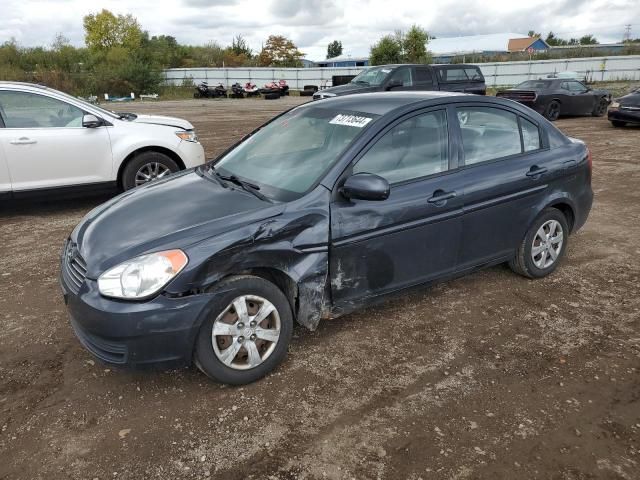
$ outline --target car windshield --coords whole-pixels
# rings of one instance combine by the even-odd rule
[[[370,86],[378,86],[382,84],[387,76],[391,73],[393,69],[389,67],[376,67],[365,70],[352,79],[350,83],[367,85]]]
[[[516,88],[521,89],[544,89],[548,87],[550,83],[549,81],[543,81],[529,80],[517,85]]]
[[[290,201],[300,197],[319,182],[323,175],[336,161],[341,153],[351,144],[355,137],[369,127],[378,116],[367,113],[338,110],[313,106],[307,106],[295,109],[277,118],[260,129],[223,156],[214,166],[215,172],[225,177],[235,176],[240,180],[258,186],[262,195],[277,201]]]

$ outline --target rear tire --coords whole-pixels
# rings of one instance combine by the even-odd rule
[[[264,99],[269,100],[279,99],[280,98],[280,94],[278,93],[267,93],[264,95]]]
[[[165,154],[155,151],[145,151],[135,156],[125,167],[122,174],[121,182],[123,190],[128,190],[138,186],[142,185],[141,180],[145,179],[145,175],[151,176],[147,182],[162,178],[171,173],[177,172],[180,168],[175,161]],[[154,178],[153,173],[156,171],[158,172]]]
[[[626,126],[626,122],[622,121],[612,120],[611,122],[613,126],[614,127],[619,128],[624,127]]]
[[[545,118],[552,122],[558,119],[560,115],[560,103],[556,100],[554,100],[549,103],[545,109],[543,114]]]
[[[556,269],[566,251],[569,229],[566,217],[561,211],[555,208],[547,208],[535,219],[518,248],[514,257],[509,263],[510,268],[516,273],[532,279],[545,277]]]
[[[251,383],[263,377],[279,365],[286,357],[293,329],[293,317],[289,302],[283,293],[272,283],[260,277],[246,275],[231,277],[222,281],[214,287],[209,316],[203,323],[197,337],[195,347],[194,362],[203,373],[214,380],[226,384],[239,385]],[[268,307],[271,313],[253,326],[254,319],[259,316],[263,307]],[[245,312],[239,312],[236,306],[244,305]],[[269,338],[276,340],[263,340]]]

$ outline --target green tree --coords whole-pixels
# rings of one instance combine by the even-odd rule
[[[403,53],[403,60],[407,63],[431,63],[431,58],[427,51],[427,45],[429,38],[427,31],[417,25],[413,25],[406,34],[403,34],[401,38]]]
[[[237,57],[243,56],[249,59],[251,58],[253,53],[251,49],[242,35],[236,35],[232,41],[232,44],[230,48]]]
[[[582,45],[594,45],[599,43],[597,39],[591,34],[590,34],[582,36],[579,40],[579,44]]]
[[[536,32],[533,30],[529,30],[528,35],[529,37],[534,38],[541,38],[542,36],[540,33]]]
[[[131,15],[115,15],[104,8],[100,13],[86,15],[83,20],[85,32],[85,43],[91,50],[100,51],[105,51],[114,47],[123,47],[129,50],[133,50],[139,47],[142,41],[143,33],[137,20]]]
[[[429,36],[427,32],[417,25],[414,25],[405,33],[399,30],[392,35],[387,35],[383,37],[371,47],[370,54],[370,61],[372,65],[378,65],[394,63],[430,63],[432,59],[427,47]]]
[[[266,66],[291,67],[302,67],[301,59],[304,55],[296,46],[292,41],[283,36],[270,35],[259,56],[259,66]]]
[[[343,49],[342,42],[337,40],[333,40],[335,41],[329,43],[327,47],[327,57],[325,58],[329,59],[334,58],[339,56],[343,54]]]
[[[402,52],[402,46],[397,37],[392,35],[385,35],[370,48],[370,63],[373,65],[378,65],[398,63],[402,63],[403,59]]]

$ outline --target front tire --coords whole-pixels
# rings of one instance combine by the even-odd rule
[[[619,128],[624,127],[626,126],[626,122],[622,121],[612,120],[611,122],[613,126],[614,127]]]
[[[557,267],[566,249],[569,229],[566,217],[562,212],[554,208],[549,208],[544,210],[532,224],[518,248],[514,257],[508,264],[514,272],[529,278],[542,278],[553,272]]]
[[[607,108],[609,104],[608,100],[605,98],[600,98],[593,110],[592,115],[592,116],[597,117],[601,117],[605,115],[607,111]]]
[[[202,372],[212,379],[225,384],[239,385],[251,383],[263,377],[275,368],[285,359],[293,328],[293,317],[289,302],[283,293],[272,283],[262,278],[253,276],[235,276],[224,280],[214,287],[214,294],[209,315],[201,327],[196,340],[194,362]]]
[[[179,170],[179,167],[175,161],[168,156],[162,153],[154,151],[146,151],[135,156],[126,166],[122,175],[122,186],[125,191],[152,181],[163,178],[168,175]]]
[[[560,103],[556,100],[554,100],[549,103],[545,109],[543,114],[545,118],[552,122],[558,119],[560,115]]]

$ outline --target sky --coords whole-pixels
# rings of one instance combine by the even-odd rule
[[[405,0],[401,1],[379,0],[94,0],[2,0],[2,14],[0,18],[0,44],[14,37],[21,46],[50,45],[57,33],[61,33],[78,47],[85,43],[81,17],[105,8],[117,14],[132,14],[151,35],[173,35],[180,43],[196,45],[216,41],[225,47],[236,34],[243,35],[254,52],[258,52],[268,36],[272,34],[284,35],[293,40],[309,60],[325,59],[327,44],[334,39],[342,42],[345,55],[368,56],[369,46],[385,34],[417,24],[436,37],[445,37],[506,32],[520,32],[526,34],[530,29],[545,34],[550,30],[562,37],[578,37],[592,32],[601,43],[620,42],[626,25],[631,23],[631,35],[640,39],[640,0],[538,0],[530,2],[517,2],[506,0]]]

